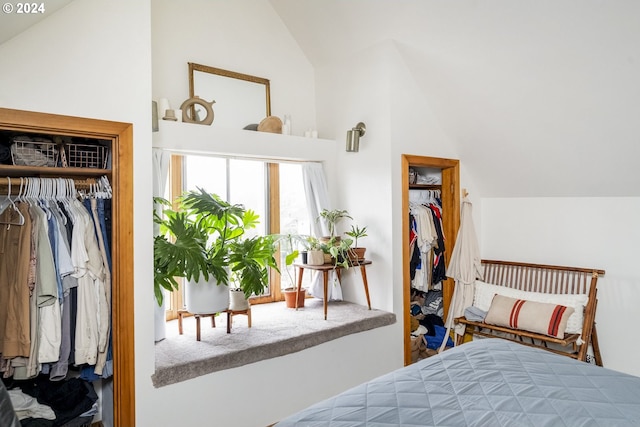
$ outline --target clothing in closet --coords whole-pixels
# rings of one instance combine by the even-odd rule
[[[30,333],[29,302],[30,293],[28,283],[30,248],[31,221],[26,204],[18,203],[13,206],[6,207],[0,216],[0,354],[7,358],[21,356],[25,357],[29,356],[31,342]],[[15,225],[19,222],[23,222],[23,225]],[[23,221],[17,221],[20,216]]]
[[[442,216],[439,197],[429,196],[428,201],[422,202],[412,201],[410,205],[410,249],[411,257],[410,264],[411,284],[413,288],[424,291],[431,289],[446,279],[445,260],[445,239],[442,226]]]
[[[111,267],[109,232],[106,212],[110,212],[109,200],[88,197],[81,201],[76,197],[61,199],[54,196],[36,196],[30,195],[12,203],[0,213],[0,221],[5,223],[0,229],[0,374],[18,389],[37,383],[34,393],[41,393],[45,388],[70,403],[72,380],[81,381],[75,390],[83,393],[90,392],[93,397],[83,398],[82,404],[69,404],[69,415],[64,408],[54,408],[57,417],[51,425],[68,425],[69,418],[90,419],[97,410],[96,398],[89,381],[112,376],[111,349]],[[74,372],[69,376],[69,366],[74,366]]]
[[[0,221],[10,225],[0,226],[0,375],[20,383],[33,379],[44,381],[54,389],[68,383],[69,365],[76,367],[91,380],[111,377],[113,373],[111,361],[111,262],[105,210],[111,212],[109,200],[88,197],[81,201],[76,196],[62,200],[56,197],[22,197],[0,213]],[[91,416],[84,407],[80,415]],[[16,220],[21,215],[24,221]]]

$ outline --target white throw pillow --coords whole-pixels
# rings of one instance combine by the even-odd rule
[[[584,308],[588,300],[588,294],[551,294],[535,292],[529,292],[502,286],[492,284],[476,280],[473,306],[488,312],[493,298],[496,294],[512,298],[538,302],[563,305],[569,307],[573,307],[574,311],[567,321],[565,332],[569,334],[576,333],[581,334],[583,322]]]

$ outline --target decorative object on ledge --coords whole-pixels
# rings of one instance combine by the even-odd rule
[[[199,96],[203,99],[215,99],[217,103],[216,114],[216,127],[239,129],[243,127],[248,123],[255,123],[263,118],[271,115],[270,100],[270,83],[268,79],[237,72],[189,62],[189,97]]]
[[[257,130],[261,132],[267,132],[281,134],[282,132],[282,122],[280,118],[276,116],[268,116],[259,123]]]
[[[360,137],[365,135],[366,131],[366,127],[363,122],[359,122],[356,126],[347,132],[346,149],[347,152],[359,152],[359,141]]]
[[[171,108],[169,101],[167,98],[160,98],[158,101],[158,114],[161,118],[165,116],[167,110]]]
[[[163,120],[176,121],[177,121],[177,119],[175,115],[175,111],[172,109],[167,109],[164,118],[163,116]]]
[[[318,131],[313,129],[309,129],[305,131],[304,136],[307,138],[318,138]]]
[[[182,103],[180,108],[182,111],[182,121],[186,123],[193,123],[207,125],[211,125],[214,119],[214,114],[212,106],[216,101],[214,100],[208,102],[197,96],[195,96],[186,100]],[[205,117],[201,119],[195,108],[196,104],[203,107],[206,113]]]

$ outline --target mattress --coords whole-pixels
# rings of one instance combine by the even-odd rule
[[[627,426],[640,425],[640,378],[501,339],[481,339],[457,347],[362,384],[292,415],[276,424],[277,427],[298,426],[318,427],[465,426],[554,426]]]

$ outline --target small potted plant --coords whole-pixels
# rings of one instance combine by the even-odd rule
[[[355,261],[359,262],[364,260],[364,256],[366,251],[366,247],[358,247],[358,239],[361,238],[367,237],[367,226],[361,228],[357,225],[352,225],[351,230],[344,233],[354,239],[354,245],[349,251],[349,257],[352,262]]]
[[[154,239],[154,291],[158,304],[162,305],[163,289],[178,290],[177,276],[187,279],[185,296],[187,311],[196,314],[211,314],[226,310],[229,306],[229,285],[232,281],[242,290],[245,297],[264,292],[268,285],[268,267],[278,269],[274,256],[275,247],[271,236],[257,236],[246,239],[245,230],[255,228],[259,218],[255,212],[240,205],[231,205],[217,196],[200,189],[183,194],[178,201],[178,208],[172,209],[170,201],[160,198],[154,198],[154,202],[166,207],[161,215],[154,210],[154,222],[160,226],[160,233]]]
[[[306,240],[307,256],[307,263],[311,265],[320,265],[324,264],[324,254],[322,245],[320,241],[316,237],[312,236],[307,236]]]
[[[325,243],[323,243],[324,252],[329,256],[329,262],[333,263],[335,267],[341,267],[347,269],[349,268],[350,264],[349,254],[353,240],[348,238],[337,239],[336,237],[332,237]]]
[[[280,269],[286,273],[281,275],[281,280],[285,277],[287,283],[282,286],[282,292],[285,299],[286,308],[296,308],[295,301],[297,291],[297,284],[295,280],[294,274],[292,274],[293,267],[291,267],[300,254],[299,246],[305,249],[311,249],[314,247],[313,240],[317,241],[316,237],[296,234],[278,234],[274,236],[274,240],[283,254],[284,252],[284,266]],[[304,307],[304,300],[306,297],[306,291],[303,287],[298,295],[298,307]],[[307,252],[307,263],[309,255]]]
[[[327,227],[329,232],[329,236],[324,238],[325,241],[331,238],[338,238],[333,241],[341,239],[336,234],[336,225],[341,221],[346,218],[353,219],[350,215],[347,210],[335,209],[332,210],[324,209],[319,213],[318,219],[323,221]]]

